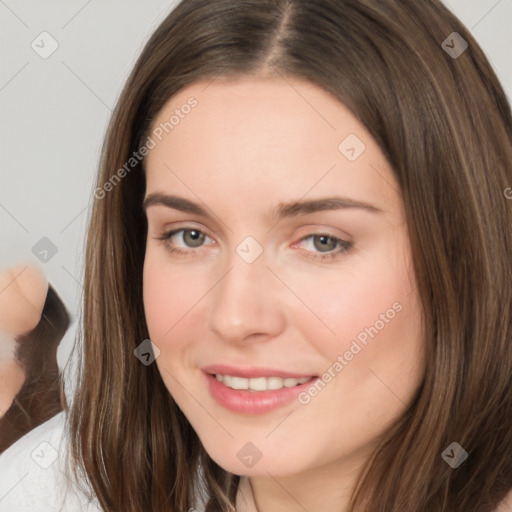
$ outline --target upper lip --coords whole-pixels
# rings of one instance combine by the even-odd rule
[[[290,372],[278,369],[266,367],[247,367],[243,368],[239,367],[235,367],[227,365],[220,364],[218,365],[209,365],[201,368],[203,371],[209,374],[216,374],[227,375],[246,378],[270,377],[295,378],[313,377],[316,375],[309,373],[304,373]]]

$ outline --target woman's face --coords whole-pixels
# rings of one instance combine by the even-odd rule
[[[245,79],[194,83],[172,98],[154,121],[151,147],[146,161],[147,183],[145,195],[148,232],[144,269],[144,306],[150,337],[161,352],[156,362],[164,383],[198,435],[211,458],[233,474],[282,476],[314,470],[345,471],[358,467],[374,447],[378,436],[407,409],[424,376],[424,352],[420,310],[402,201],[391,168],[369,133],[342,104],[318,87],[298,79]],[[167,240],[158,239],[173,231]]]

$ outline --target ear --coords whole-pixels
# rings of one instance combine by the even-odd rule
[[[40,320],[48,291],[48,283],[42,272],[35,267],[28,265],[19,265],[0,272],[0,331],[8,333],[15,337],[27,333],[36,327]]]

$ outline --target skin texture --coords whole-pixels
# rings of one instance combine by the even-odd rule
[[[210,209],[210,219],[158,205],[147,207],[148,231],[144,271],[144,306],[151,339],[161,352],[156,362],[166,386],[194,428],[210,456],[227,471],[249,477],[259,511],[344,510],[354,481],[374,448],[379,436],[401,415],[414,396],[424,376],[424,349],[421,311],[411,259],[408,234],[398,186],[387,161],[367,131],[344,106],[320,88],[298,79],[244,79],[194,83],[170,99],[152,126],[165,121],[193,95],[199,105],[150,151],[146,163],[147,180],[146,195],[157,192],[181,196]],[[351,345],[356,336],[375,323],[397,302],[402,308],[306,406],[296,401],[260,416],[235,413],[220,406],[208,392],[200,367],[212,364],[229,364],[237,367],[264,366],[310,375],[322,375]],[[277,222],[270,217],[279,202],[336,195],[370,203],[383,211],[375,213],[353,208],[304,214]],[[313,258],[324,254],[313,236],[324,234],[353,242],[352,250],[322,262]],[[337,148],[350,133],[365,143],[366,150],[352,163]],[[247,236],[252,236],[264,251],[253,263],[246,263],[235,250]],[[156,239],[168,231],[182,228],[197,229],[207,234],[202,245],[195,247],[181,231],[165,242]],[[236,454],[249,441],[263,454],[260,460],[249,469]],[[187,254],[170,253],[171,245]],[[339,246],[330,246],[326,251],[337,252]]]
[[[17,265],[0,273],[0,326],[2,330],[17,336],[29,332],[39,323],[48,289],[48,283],[41,271],[34,267],[26,265]]]
[[[23,369],[11,359],[12,360],[4,360],[0,362],[0,417],[1,419],[11,406],[14,399],[21,389],[26,377]],[[2,338],[0,341],[3,344],[8,343],[11,345],[10,339]]]
[[[15,360],[16,338],[33,330],[40,321],[48,289],[48,283],[41,271],[34,267],[26,265],[18,265],[0,273],[0,417],[2,417],[9,408],[25,381],[25,372]]]

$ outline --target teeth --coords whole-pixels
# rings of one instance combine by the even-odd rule
[[[305,377],[300,379],[292,378],[271,377],[245,378],[227,375],[216,374],[215,377],[218,381],[231,388],[237,390],[263,391],[270,390],[278,390],[284,387],[293,387],[302,384],[311,380],[311,377]]]

